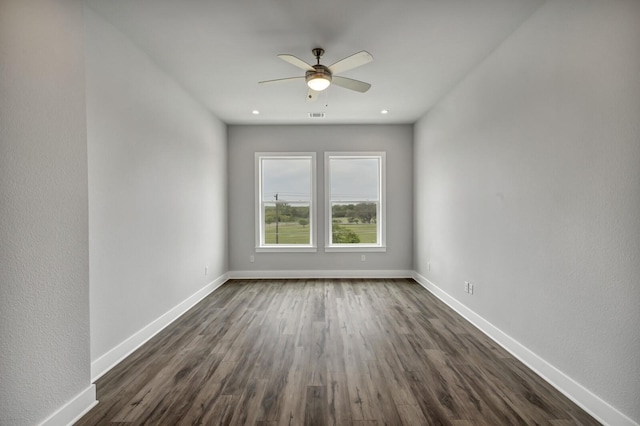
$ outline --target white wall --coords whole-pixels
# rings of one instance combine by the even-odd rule
[[[79,395],[84,395],[79,413],[95,400],[95,390],[90,381],[89,322],[89,284],[86,137],[82,9],[82,2],[66,0],[52,1],[35,0],[31,1],[0,1],[0,425],[37,425]]]
[[[94,362],[227,272],[226,193],[226,126],[190,96],[117,30],[89,9],[87,13],[87,96],[89,183],[89,233],[91,297],[91,355]]]
[[[448,294],[515,339],[624,415],[603,411],[613,424],[623,424],[625,415],[640,423],[640,218],[640,2],[631,0],[550,0],[525,23],[415,126],[415,270]],[[473,297],[462,292],[465,279],[476,285]]]
[[[401,271],[412,271],[412,159],[413,131],[410,125],[313,125],[307,126],[230,126],[228,131],[229,167],[229,236],[230,270],[235,271],[360,271],[372,270]],[[383,253],[366,253],[366,262],[360,261],[361,253],[324,253],[324,155],[325,151],[386,151],[387,185],[387,251]],[[255,253],[255,192],[254,153],[263,151],[300,151],[317,153],[318,210],[318,251],[314,253]],[[249,255],[255,255],[255,263],[249,262]]]

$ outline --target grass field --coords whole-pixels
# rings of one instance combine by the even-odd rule
[[[302,226],[294,222],[288,222],[286,223],[280,223],[278,229],[278,244],[310,244],[309,226]],[[344,228],[352,231],[357,234],[360,239],[360,243],[371,244],[375,244],[377,235],[376,224],[350,224],[345,221],[339,225]],[[276,244],[276,228],[275,224],[265,225],[265,244]]]
[[[286,223],[280,223],[278,227],[278,244],[309,244],[310,240],[309,225],[303,226],[294,222],[288,222]],[[269,224],[265,226],[265,244],[276,244],[276,224]]]
[[[349,230],[354,232],[359,238],[361,243],[372,244],[376,244],[377,230],[375,224],[340,224],[341,227]]]

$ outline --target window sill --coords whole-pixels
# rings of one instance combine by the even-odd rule
[[[309,253],[313,253],[317,252],[317,247],[307,246],[284,246],[280,246],[266,247],[267,246],[260,247],[256,247],[255,250],[256,253],[303,253],[307,252]]]
[[[324,251],[327,252],[386,252],[386,246],[378,246],[356,245],[355,244],[350,246],[325,246]]]

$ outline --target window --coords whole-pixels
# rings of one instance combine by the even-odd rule
[[[327,219],[326,234],[326,251],[386,251],[385,218],[385,179],[384,175],[385,167],[385,153],[325,153],[325,175],[326,215]]]
[[[256,233],[256,251],[316,251],[315,230],[315,153],[256,153],[256,169],[257,207],[256,216],[257,220]]]

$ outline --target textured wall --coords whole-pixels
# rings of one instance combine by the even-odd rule
[[[231,271],[302,270],[412,270],[412,260],[412,125],[381,126],[337,126],[326,125],[322,126],[229,126],[229,193],[230,267]],[[324,253],[324,155],[325,151],[386,151],[387,183],[387,251],[383,253],[366,253],[367,262],[360,262],[361,253]],[[317,153],[318,211],[318,249],[316,253],[261,253],[255,254],[255,263],[249,263],[249,256],[255,253],[255,191],[254,153],[263,151],[297,151]]]
[[[636,422],[640,422],[640,332],[640,219],[640,1],[586,1],[549,1],[538,11],[416,125],[415,162],[415,270]],[[475,284],[473,297],[462,292],[465,279]]]
[[[36,425],[90,386],[87,178],[82,2],[65,0],[55,1],[0,1],[0,408],[0,425]]]
[[[87,13],[87,91],[91,296],[91,354],[94,361],[227,271],[226,196],[226,127],[199,104],[118,31],[89,9]]]

